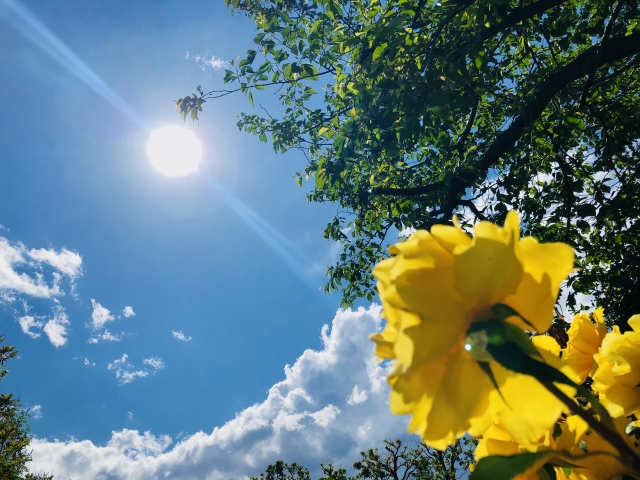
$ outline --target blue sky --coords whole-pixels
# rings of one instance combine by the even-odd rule
[[[335,260],[336,246],[322,241],[322,229],[336,208],[308,203],[291,175],[305,164],[302,155],[274,155],[270,146],[236,129],[236,114],[252,109],[243,95],[229,96],[208,104],[199,122],[186,124],[200,139],[204,153],[200,173],[177,178],[163,176],[152,167],[145,152],[151,130],[181,122],[171,100],[192,92],[199,83],[206,90],[222,87],[223,70],[201,58],[229,60],[251,48],[254,29],[245,17],[230,15],[221,0],[138,2],[0,0],[0,94],[3,100],[0,142],[0,333],[21,352],[1,386],[34,409],[34,470],[47,469],[66,478],[157,478],[217,478],[256,474],[276,458],[314,463],[338,459],[348,466],[358,451],[404,429],[405,420],[392,418],[387,411],[383,368],[375,363],[366,334],[379,326],[379,308],[337,313],[339,297],[319,295],[325,265]],[[31,31],[17,12],[23,7],[55,37]],[[263,92],[260,102],[268,108],[278,97]],[[232,463],[224,453],[231,448],[237,457]],[[213,184],[226,188],[222,197]]]

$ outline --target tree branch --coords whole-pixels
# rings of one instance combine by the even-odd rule
[[[567,2],[569,0],[541,0],[541,1],[527,5],[527,6],[515,9],[507,14],[503,21],[491,26],[479,34],[483,42],[493,37],[497,34],[522,21],[543,13],[562,4]]]
[[[530,101],[524,105],[521,115],[515,118],[509,127],[497,136],[496,140],[490,145],[482,159],[471,168],[463,170],[451,179],[448,185],[442,181],[426,185],[405,188],[387,187],[375,188],[370,192],[374,195],[391,195],[405,197],[424,195],[435,192],[447,186],[449,197],[458,197],[475,181],[486,176],[486,172],[495,165],[516,143],[522,136],[528,126],[534,123],[541,115],[548,104],[563,88],[594,70],[608,64],[625,58],[640,52],[640,32],[636,32],[630,35],[616,38],[590,48],[548,77],[541,88],[530,97]]]

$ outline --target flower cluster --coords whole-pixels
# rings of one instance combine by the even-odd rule
[[[603,479],[628,474],[637,474],[640,469],[635,425],[640,409],[640,314],[628,321],[633,331],[622,334],[617,330],[607,332],[602,309],[577,315],[569,328],[567,346],[562,350],[552,336],[543,335],[552,325],[559,288],[573,268],[574,250],[562,243],[541,244],[532,237],[521,238],[517,213],[509,212],[503,228],[487,221],[478,223],[470,237],[454,219],[453,226],[440,225],[412,234],[406,241],[390,247],[391,257],[380,262],[373,271],[387,322],[383,331],[372,335],[378,357],[394,364],[388,379],[391,388],[390,407],[394,414],[410,414],[409,431],[420,435],[427,444],[442,450],[467,433],[481,439],[475,454],[479,462],[473,478],[569,478],[573,480]],[[493,461],[497,457],[502,462],[498,471]],[[592,390],[583,386],[592,377]]]

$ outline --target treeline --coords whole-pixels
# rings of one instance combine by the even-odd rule
[[[478,441],[466,436],[442,452],[417,441],[411,445],[399,438],[394,440],[386,439],[381,452],[377,447],[360,452],[360,459],[353,464],[353,474],[349,475],[346,469],[334,466],[332,463],[320,464],[323,475],[319,480],[460,480],[468,478],[470,474],[470,468],[474,463],[474,451]],[[250,480],[311,480],[309,469],[296,463],[288,463],[278,460],[257,477],[250,476]]]
[[[27,419],[29,418],[29,411],[23,407],[19,399],[8,393],[0,393],[0,480],[53,480],[53,475],[43,474],[35,475],[27,472],[27,463],[31,461],[31,452],[28,447],[32,437]],[[0,335],[0,381],[10,372],[5,368],[8,361],[16,357],[18,353],[13,346],[3,345],[4,337]]]

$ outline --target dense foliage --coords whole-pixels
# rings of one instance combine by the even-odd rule
[[[28,450],[28,446],[31,439],[30,430],[27,420],[29,413],[23,408],[19,399],[14,398],[12,394],[0,393],[0,479],[14,480],[24,478],[28,480],[50,480],[53,476],[43,475],[34,475],[27,473],[27,464],[31,459],[31,455]],[[2,345],[4,339],[0,335],[0,382],[9,371],[5,368],[6,363],[17,356],[18,352],[11,345]]]
[[[383,453],[376,448],[369,449],[360,453],[361,459],[353,464],[353,475],[349,475],[345,469],[329,463],[327,465],[321,464],[323,475],[319,480],[455,480],[469,477],[470,467],[474,462],[473,457],[473,451],[477,442],[468,437],[464,437],[443,451],[436,450],[421,443],[415,444],[413,449],[408,444],[399,439],[392,440],[388,439],[384,441]],[[295,463],[287,464],[279,459],[275,464],[269,465],[265,472],[261,473],[259,477],[250,477],[250,480],[311,480],[309,469]]]
[[[577,250],[580,272],[569,281],[577,292],[593,293],[615,323],[621,324],[633,313],[640,311],[640,183],[639,179],[640,97],[639,92],[640,34],[638,1],[625,0],[308,0],[226,0],[256,23],[256,49],[230,64],[224,80],[238,88],[195,93],[176,102],[182,114],[196,119],[205,101],[242,90],[253,105],[255,90],[277,89],[283,108],[278,112],[240,115],[239,127],[267,142],[269,135],[277,152],[300,149],[309,161],[296,181],[314,179],[309,201],[338,203],[340,210],[324,230],[325,238],[344,243],[338,262],[328,268],[326,291],[341,289],[346,306],[359,297],[374,298],[371,267],[386,254],[387,236],[407,227],[424,228],[449,221],[456,212],[465,225],[482,218],[502,223],[508,209],[519,211],[526,233],[545,241],[560,240],[570,244]]]

